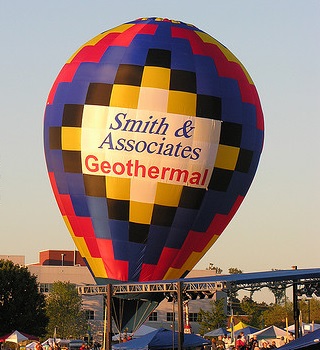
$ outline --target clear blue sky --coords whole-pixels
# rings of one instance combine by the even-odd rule
[[[319,219],[320,199],[320,71],[319,67],[320,47],[320,2],[316,0],[301,1],[291,0],[274,1],[266,0],[218,1],[210,0],[188,1],[147,1],[143,0],[101,1],[58,0],[54,1],[11,1],[0,1],[0,36],[1,54],[0,77],[0,229],[1,237],[0,254],[26,255],[26,263],[37,262],[39,251],[49,249],[73,249],[74,245],[64,224],[54,199],[47,175],[44,157],[42,132],[45,103],[52,84],[63,64],[78,47],[102,31],[139,17],[150,16],[165,17],[191,23],[204,30],[228,47],[247,68],[258,90],[262,104],[266,125],[265,144],[257,174],[246,198],[236,215],[218,241],[197,266],[205,269],[210,262],[227,272],[229,267],[238,267],[245,272],[269,270],[273,268],[286,269],[296,264],[299,268],[319,267],[320,227]]]

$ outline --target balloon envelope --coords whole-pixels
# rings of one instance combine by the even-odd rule
[[[79,48],[63,67],[55,81],[48,97],[44,122],[44,137],[46,161],[51,185],[64,220],[78,249],[90,268],[98,283],[108,280],[143,281],[179,278],[191,270],[221,234],[240,206],[254,177],[263,145],[263,116],[257,91],[246,69],[227,48],[209,35],[192,25],[160,18],[140,18],[102,33]]]

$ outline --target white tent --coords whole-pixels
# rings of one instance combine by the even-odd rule
[[[256,332],[250,334],[250,337],[257,336],[258,341],[259,340],[264,339],[276,339],[282,337],[286,337],[287,333],[286,331],[278,327],[274,326],[270,326],[266,328]]]
[[[21,342],[29,339],[28,337],[22,334],[18,331],[16,330],[7,337],[6,336],[6,341],[9,342],[19,343]]]
[[[302,323],[302,329],[303,333],[309,333],[314,331],[320,328],[320,324],[314,323]],[[295,325],[293,324],[289,326],[288,329],[289,332],[294,333],[295,331]]]
[[[35,347],[37,343],[37,342],[34,341],[26,345],[26,349],[28,350],[32,350],[36,348]]]
[[[40,344],[43,346],[48,345],[53,346],[55,342],[57,344],[58,344],[62,341],[61,340],[60,338],[49,338],[47,339],[43,342]]]
[[[119,341],[119,336],[121,340],[122,339],[126,336],[124,335],[134,338],[139,338],[156,330],[157,329],[149,326],[143,325],[133,333],[125,333],[127,334],[121,333],[121,335],[117,334],[112,337],[112,341]]]
[[[156,330],[157,329],[146,325],[142,325],[141,327],[136,330],[133,334],[133,338],[139,338],[143,336]]]

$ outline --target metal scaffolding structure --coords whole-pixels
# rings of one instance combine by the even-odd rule
[[[102,285],[86,285],[78,287],[78,293],[85,295],[104,295],[106,299],[106,307],[108,311],[106,317],[108,327],[105,337],[105,344],[104,348],[107,350],[111,349],[111,301],[113,297],[124,295],[150,293],[162,293],[166,296],[174,294],[178,307],[178,350],[182,350],[184,337],[183,322],[183,302],[186,298],[190,298],[197,293],[207,293],[212,295],[218,291],[228,293],[241,290],[255,291],[264,288],[285,288],[293,287],[294,321],[295,319],[295,335],[297,339],[300,335],[299,330],[299,317],[298,296],[302,293],[312,293],[320,297],[320,269],[310,269],[298,270],[294,265],[291,270],[280,270],[256,273],[252,273],[233,275],[220,275],[196,278],[192,279],[183,279],[167,281],[121,283]]]
[[[173,282],[159,281],[160,282],[140,283],[130,283],[130,282],[122,284],[112,284],[112,295],[115,296],[123,294],[151,293],[164,293],[177,292],[177,281]],[[219,282],[193,282],[183,281],[183,292],[187,293],[194,292],[206,292],[213,293],[227,289],[227,282],[223,281]],[[106,294],[107,292],[108,285],[87,285],[85,286],[79,286],[78,289],[79,293],[85,295],[91,295]]]

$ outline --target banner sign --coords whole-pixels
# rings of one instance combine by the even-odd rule
[[[221,122],[217,120],[179,115],[143,110],[102,106],[85,105],[83,113],[81,142],[83,174],[116,176],[130,178],[134,177],[161,182],[184,185],[201,188],[207,187],[212,173],[218,147],[221,126]]]

